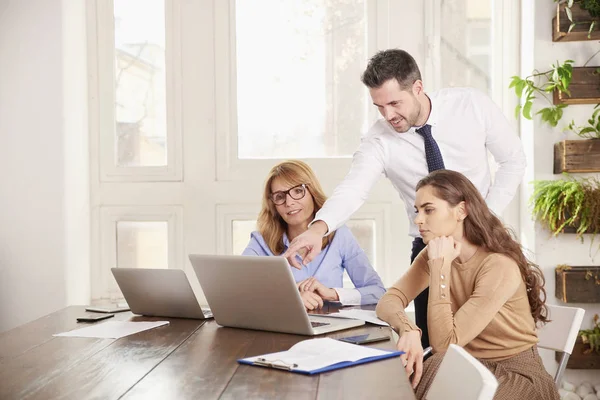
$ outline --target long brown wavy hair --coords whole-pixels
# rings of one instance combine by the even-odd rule
[[[437,197],[446,201],[453,207],[464,201],[466,206],[467,216],[464,221],[464,236],[470,243],[483,248],[488,252],[503,254],[515,261],[520,269],[521,275],[526,285],[528,298],[532,315],[536,323],[544,323],[549,322],[546,303],[545,279],[543,273],[537,265],[527,259],[520,244],[516,241],[514,233],[503,225],[499,218],[493,214],[478,191],[468,178],[457,172],[449,170],[438,170],[431,173],[417,183],[416,191],[425,186],[431,186],[434,190]]]
[[[312,195],[315,215],[321,209],[327,198],[315,174],[308,164],[298,160],[287,160],[274,166],[269,173],[264,186],[262,203],[262,207],[258,217],[257,226],[259,232],[263,237],[266,243],[274,255],[279,255],[284,251],[283,235],[287,230],[287,224],[279,214],[276,209],[275,205],[271,199],[271,185],[274,179],[279,178],[286,184],[292,187],[303,184],[307,187],[307,195]],[[333,241],[334,233],[323,238],[322,244],[322,248],[328,245],[332,239]]]

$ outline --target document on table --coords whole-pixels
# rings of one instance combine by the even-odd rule
[[[140,332],[152,329],[169,324],[169,321],[144,321],[140,322],[126,321],[109,321],[103,323],[53,335],[53,336],[64,337],[81,337],[92,338],[117,339]]]
[[[355,319],[362,320],[374,324],[384,326],[389,326],[388,323],[378,318],[375,311],[366,310],[358,309],[350,309],[346,310],[342,309],[337,313],[326,314],[325,316],[330,317],[339,317]]]
[[[321,338],[301,341],[293,346],[287,351],[267,354],[238,360],[239,363],[282,369],[307,374],[313,374],[328,371],[359,364],[399,356],[402,352],[382,350],[343,342],[329,338]]]

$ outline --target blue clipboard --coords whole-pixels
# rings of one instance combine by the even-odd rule
[[[312,370],[305,370],[296,364],[290,365],[281,363],[279,360],[271,361],[261,358],[254,361],[251,361],[247,359],[237,359],[238,363],[248,365],[258,366],[282,370],[297,373],[308,375],[313,375],[348,367],[367,363],[380,360],[398,357],[405,353],[402,351],[393,351],[382,355],[364,358],[354,362],[350,361],[347,361],[334,364],[318,369]]]

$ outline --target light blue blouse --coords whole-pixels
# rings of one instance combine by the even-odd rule
[[[368,258],[347,226],[344,225],[337,229],[333,239],[314,260],[300,270],[290,267],[296,282],[304,280],[310,277],[314,277],[324,285],[330,288],[343,288],[343,274],[344,268],[361,296],[360,304],[376,304],[386,291],[380,277],[370,264]],[[274,255],[259,232],[253,232],[249,243],[242,255],[261,256],[270,256]],[[283,235],[284,253],[290,245],[287,235]]]

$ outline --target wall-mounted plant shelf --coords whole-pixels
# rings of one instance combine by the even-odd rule
[[[596,266],[570,266],[568,267],[560,267],[556,268],[555,295],[557,298],[566,303],[600,303],[600,267]]]
[[[558,4],[556,15],[552,20],[553,42],[564,41],[579,41],[596,40],[600,39],[600,24],[596,23],[589,39],[588,37],[589,23],[584,23],[576,24],[574,28],[569,33],[568,31],[571,23],[565,11],[566,4]],[[588,12],[575,3],[571,8],[573,21],[589,21],[591,18]]]
[[[554,174],[560,174],[564,172],[575,173],[581,173],[600,172],[600,139],[584,139],[580,140],[564,140],[554,145]]]
[[[577,227],[573,227],[567,226],[562,231],[562,233],[569,234],[576,234],[577,232]],[[594,232],[590,230],[588,230],[583,234],[593,234]]]
[[[563,92],[555,90],[553,94],[553,102],[555,105],[560,104],[595,104],[600,103],[600,72],[599,74],[600,67],[574,67],[572,73],[572,79],[568,87],[570,92],[570,96]]]
[[[584,351],[589,348],[588,346],[583,343],[581,337],[578,337],[574,347],[567,364],[567,368],[572,369],[600,369],[600,353],[595,352],[584,354]],[[556,351],[556,361],[560,361],[560,353]]]

